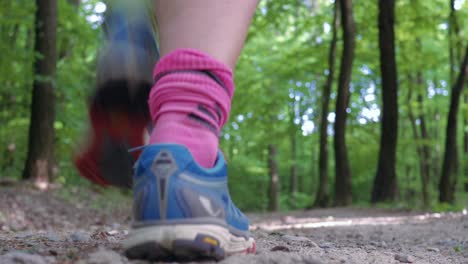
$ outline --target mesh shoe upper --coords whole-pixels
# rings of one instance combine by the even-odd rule
[[[159,222],[190,219],[195,221],[199,219],[220,219],[230,227],[240,231],[248,231],[249,223],[247,218],[233,203],[229,195],[227,179],[227,170],[223,155],[219,152],[217,161],[214,167],[209,169],[200,167],[193,159],[189,151],[181,145],[162,144],[146,146],[135,167],[134,179],[134,193],[135,199],[134,210],[136,223]]]

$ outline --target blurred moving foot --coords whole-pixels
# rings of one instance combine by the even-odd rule
[[[143,259],[151,261],[164,260],[187,260],[212,259],[219,260],[234,254],[255,253],[255,243],[249,232],[249,222],[245,215],[234,205],[229,195],[227,179],[227,169],[223,155],[219,151],[217,160],[213,168],[208,169],[200,167],[194,160],[188,149],[181,145],[169,144],[147,145],[135,166],[134,185],[134,223],[127,240],[123,243],[126,256],[131,259]]]
[[[95,183],[131,188],[132,168],[134,161],[138,158],[139,152],[128,154],[128,149],[139,146],[144,145],[144,134],[151,121],[147,103],[149,92],[152,86],[152,69],[159,56],[153,27],[151,1],[131,1],[119,0],[113,2],[112,7],[106,12],[104,26],[103,24],[106,39],[98,59],[97,76],[97,87],[90,100],[89,113],[91,128],[90,143],[85,150],[75,157],[75,164],[81,175]]]

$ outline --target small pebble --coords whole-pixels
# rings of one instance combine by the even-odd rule
[[[21,232],[17,234],[16,234],[15,238],[20,239],[24,239],[31,238],[33,237],[35,233],[34,233],[30,231],[25,231],[27,232]]]
[[[333,244],[328,242],[324,242],[326,243],[322,243],[318,245],[320,248],[325,249],[332,248],[333,246]]]
[[[277,246],[276,246],[270,249],[270,251],[277,251],[290,252],[290,249],[288,247],[279,245]]]
[[[44,238],[52,242],[57,242],[61,240],[59,235],[57,233],[53,232],[50,232],[45,234],[44,233],[43,238]]]
[[[436,253],[440,252],[440,249],[436,248],[427,248],[427,251],[434,252],[438,252]]]
[[[402,263],[413,263],[414,261],[412,257],[408,255],[400,254],[396,254],[394,258],[398,261]]]
[[[369,244],[376,247],[380,247],[384,248],[388,246],[387,245],[386,242],[382,241],[371,241]]]
[[[107,234],[111,236],[114,236],[118,234],[119,232],[116,230],[110,230],[112,231],[108,231]]]
[[[365,249],[371,251],[376,250],[376,247],[375,247],[371,245],[367,246],[366,245]]]
[[[70,239],[74,242],[80,242],[82,243],[87,242],[92,239],[91,238],[90,235],[84,232],[77,232],[70,235]]]

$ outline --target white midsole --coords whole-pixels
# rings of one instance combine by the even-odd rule
[[[147,242],[155,242],[167,249],[171,250],[173,241],[178,240],[194,240],[200,234],[211,236],[215,238],[219,241],[220,245],[224,250],[227,255],[242,252],[253,247],[255,239],[232,235],[227,228],[217,225],[203,224],[179,224],[177,225],[157,225],[133,229],[130,233],[128,237],[123,243],[124,248],[128,249]]]

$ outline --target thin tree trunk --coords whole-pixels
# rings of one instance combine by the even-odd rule
[[[462,43],[460,37],[460,27],[458,23],[455,6],[455,0],[449,0],[450,2],[449,26],[448,30],[449,38],[449,47],[450,69],[450,85],[454,85],[453,81],[455,80],[455,66],[461,64],[462,56],[462,48],[463,50]]]
[[[269,211],[278,211],[279,209],[279,177],[278,173],[277,154],[277,150],[275,145],[271,144],[268,147],[268,151],[269,155],[268,160],[268,165],[270,177],[269,198],[269,205],[268,207]]]
[[[329,195],[328,176],[328,161],[329,157],[328,150],[328,124],[329,104],[331,91],[334,77],[335,69],[336,48],[337,40],[337,32],[339,25],[338,13],[339,11],[339,1],[335,1],[333,15],[332,32],[332,36],[328,58],[328,74],[326,82],[323,88],[320,121],[320,135],[319,166],[319,182],[314,204],[315,207],[327,207],[330,199]]]
[[[431,151],[428,142],[430,139],[426,123],[424,104],[424,98],[427,96],[425,90],[423,78],[421,71],[418,71],[417,76],[417,84],[419,92],[417,98],[418,104],[419,110],[418,108],[419,115],[418,119],[420,120],[420,133],[423,143],[421,147],[421,169],[422,167],[421,176],[421,180],[423,196],[423,202],[425,207],[429,206],[430,196],[429,190],[429,186],[431,171],[430,167],[431,159]]]
[[[452,87],[452,91],[450,101],[450,107],[447,120],[444,157],[441,176],[439,184],[439,202],[455,203],[455,194],[457,182],[458,166],[457,139],[457,117],[461,95],[467,79],[468,71],[468,44],[465,51],[465,54],[456,83]]]
[[[418,71],[417,74],[417,79],[416,79],[418,91],[417,102],[418,100],[418,110],[419,114],[418,118],[420,121],[420,133],[423,143],[421,147],[421,169],[422,167],[421,176],[421,180],[423,196],[423,202],[425,207],[429,206],[430,197],[429,190],[430,175],[431,169],[430,170],[431,156],[431,152],[428,143],[430,139],[426,123],[424,104],[424,99],[426,95],[423,78],[421,71]],[[418,39],[418,45],[420,45],[420,41]]]
[[[395,58],[394,17],[395,0],[379,0],[379,36],[380,58],[380,64],[382,79],[382,92],[383,96],[381,136],[378,165],[373,187],[371,202],[394,201],[397,197],[397,178],[395,169],[398,128],[398,102],[397,93],[398,89],[397,76],[397,68]]]
[[[437,187],[437,184],[438,180],[437,175],[440,175],[440,164],[441,166],[440,157],[440,131],[440,121],[441,117],[439,107],[438,105],[434,105],[434,112],[432,115],[432,125],[432,137],[434,140],[435,144],[433,149],[432,166],[432,173],[433,177],[430,178],[431,186],[433,186]],[[434,87],[437,87],[437,80],[433,80]]]
[[[81,0],[68,0],[69,3],[76,8],[78,8],[80,6]]]
[[[56,52],[57,4],[57,0],[37,0],[36,20],[35,27],[35,40],[34,49],[36,53],[41,55],[35,59],[34,66],[34,71],[35,77],[33,87],[30,124],[29,131],[28,154],[23,174],[23,179],[33,179],[36,181],[43,181],[47,182],[51,177],[51,169],[53,165],[54,133],[55,106],[54,91],[54,82],[56,70],[56,62],[57,56]]]
[[[455,74],[455,67],[461,63],[462,57],[462,39],[460,35],[460,28],[458,23],[457,14],[455,7],[455,0],[450,0],[449,26],[448,30],[449,38],[450,78],[450,86],[454,86]],[[466,155],[468,154],[468,131],[465,129],[463,129],[463,153],[464,155],[462,160],[464,160]],[[468,165],[465,161],[465,164],[462,169],[465,176],[468,177]],[[463,126],[466,127],[468,126],[468,118],[463,115]],[[468,192],[468,179],[464,179],[464,189]],[[466,94],[462,97],[464,97],[463,104],[468,103],[468,94]]]
[[[430,196],[428,186],[429,186],[430,172],[430,164],[431,158],[430,147],[428,146],[429,136],[427,129],[426,124],[424,109],[424,96],[421,91],[423,83],[422,78],[422,73],[418,72],[417,80],[420,92],[417,97],[419,106],[419,116],[420,124],[421,138],[423,142],[421,149],[422,158],[421,165],[423,170],[421,172],[421,180],[423,196],[423,202],[425,207],[429,206]]]
[[[305,166],[300,165],[300,163],[296,163],[297,169],[297,192],[304,192],[305,188],[304,187],[305,183],[304,182],[306,171]],[[304,142],[305,138],[302,134],[302,129],[304,122],[301,118],[300,123],[298,127],[298,134],[299,132],[297,144],[295,145],[299,144],[300,147]],[[301,147],[298,148],[296,147],[297,157],[296,155],[296,160],[300,161],[305,159],[304,158],[304,152],[305,148]],[[298,103],[298,110],[299,112],[301,117],[306,113],[305,112],[305,110],[309,107],[305,107],[302,103]]]
[[[297,162],[296,155],[297,157],[296,150],[296,140],[297,142],[295,135],[291,135],[292,154],[291,159],[292,157],[292,163],[290,167],[290,177],[289,188],[290,194],[294,195],[294,194],[298,192],[298,181],[297,166]]]
[[[452,85],[455,78],[455,68],[454,70],[455,62],[453,34],[454,29],[453,28],[453,22],[455,17],[454,0],[450,0],[450,8],[448,32],[449,37],[448,39],[449,43],[448,48],[449,46],[449,84]]]
[[[464,174],[463,172],[464,178],[464,188],[465,192],[468,192],[468,111],[464,111],[463,122],[463,128],[464,126],[463,133],[463,152],[464,168],[463,167]],[[468,92],[467,94],[465,90],[464,100],[464,104],[465,108],[468,107]]]
[[[290,133],[291,155],[290,175],[289,180],[289,190],[292,195],[297,192],[297,185],[298,181],[297,176],[297,130],[296,125],[294,122],[294,120],[296,116],[296,108],[297,102],[296,104],[295,98],[293,98],[291,103],[290,112]]]
[[[353,59],[354,61],[355,39],[355,25],[353,17],[352,4],[352,0],[340,0],[341,18],[343,30],[343,53],[341,62],[336,104],[336,115],[334,127],[334,138],[335,160],[336,165],[335,170],[335,203],[339,206],[349,205],[352,201],[352,193],[351,174],[347,151],[345,136],[347,112],[346,113],[350,98],[350,93],[349,89],[351,78]]]
[[[420,173],[421,181],[423,203],[425,207],[429,205],[429,201],[428,188],[427,179],[428,169],[430,169],[426,167],[427,162],[425,160],[423,148],[422,146],[419,146],[419,143],[416,144],[416,149],[418,156],[418,161]],[[407,105],[408,109],[408,117],[409,117],[413,134],[414,140],[416,142],[419,142],[421,137],[419,135],[418,130],[416,124],[416,119],[413,112],[412,101],[412,93],[413,87],[409,86],[408,89]],[[411,84],[413,83],[412,78],[408,78],[409,83]],[[421,133],[422,135],[422,130]]]

